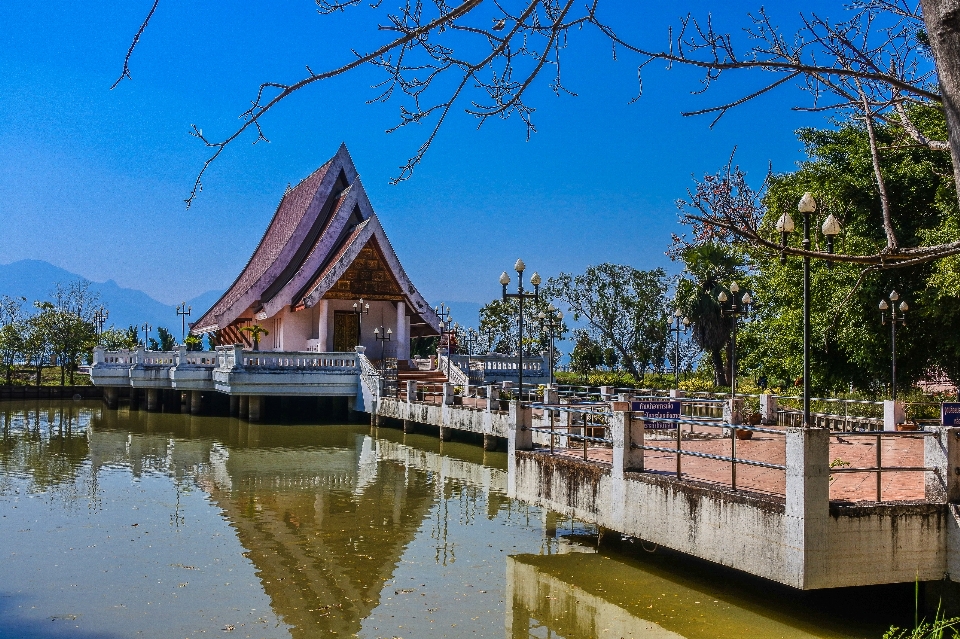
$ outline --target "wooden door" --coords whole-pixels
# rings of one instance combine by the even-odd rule
[[[347,311],[334,311],[334,333],[333,352],[353,352],[359,343],[359,317],[356,313]]]

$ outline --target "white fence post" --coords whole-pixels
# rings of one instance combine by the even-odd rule
[[[884,430],[891,431],[896,430],[896,425],[905,422],[905,407],[902,402],[891,400],[884,400],[883,404],[884,414]]]
[[[442,403],[445,405],[452,405],[454,402],[454,385],[450,382],[444,382],[442,389],[443,394],[442,397]]]
[[[924,437],[924,466],[936,470],[924,472],[925,480],[925,499],[932,502],[941,503],[953,503],[960,502],[960,428],[954,427],[931,427],[936,435]]]
[[[499,388],[495,385],[491,384],[486,386],[486,410],[489,412],[499,410]]]
[[[791,585],[797,588],[818,588],[828,573],[829,540],[829,487],[830,483],[829,460],[829,430],[821,428],[789,427],[786,434],[786,498],[785,511],[786,545],[790,550],[787,556],[787,573],[796,575],[797,581]]]
[[[771,394],[760,394],[760,409],[762,422],[767,425],[773,425],[777,423],[778,419],[778,396]]]
[[[642,417],[635,417],[629,410],[630,406],[628,402],[613,402],[613,409],[610,421],[610,437],[612,441],[612,474],[616,477],[622,477],[625,471],[642,471],[644,464],[643,449],[634,447],[643,445],[644,439],[644,421]]]

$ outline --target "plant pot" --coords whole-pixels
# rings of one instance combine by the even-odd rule
[[[762,422],[762,417],[761,413],[757,412],[749,415],[747,419],[746,423],[751,426],[759,426]]]
[[[748,440],[752,439],[754,432],[749,430],[739,429],[735,429],[735,435],[738,440]]]
[[[896,431],[915,431],[919,430],[919,425],[913,421],[908,423],[900,423],[895,426]]]
[[[453,405],[459,405],[457,406],[463,405],[463,397],[458,395],[454,395],[456,396],[453,396]]]
[[[499,409],[502,411],[509,411],[509,400],[504,400],[502,399],[497,401],[499,401]]]

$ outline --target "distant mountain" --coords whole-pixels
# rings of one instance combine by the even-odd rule
[[[159,302],[142,291],[121,287],[111,279],[106,282],[91,282],[91,288],[100,294],[101,301],[110,313],[106,326],[114,325],[121,328],[148,322],[155,328],[161,326],[168,328],[175,336],[180,337],[180,319],[175,313],[176,307]],[[57,283],[67,284],[83,277],[40,260],[23,260],[0,266],[0,295],[8,295],[12,297],[25,297],[28,305],[37,300],[49,300]],[[219,298],[221,291],[208,291],[186,302],[193,308],[193,314],[187,320],[195,320]]]

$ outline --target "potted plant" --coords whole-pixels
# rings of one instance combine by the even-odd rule
[[[740,413],[740,418],[739,423],[745,424],[751,426],[759,426],[762,422],[762,416],[759,410],[759,398],[755,397],[743,397],[743,404]],[[737,439],[744,440],[752,439],[754,431],[741,429],[736,429],[735,432]]]
[[[915,431],[920,430],[919,426],[917,422],[914,418],[908,417],[905,413],[904,417],[904,421],[895,425],[895,431]],[[907,408],[908,412],[911,407],[913,406],[908,406]]]
[[[501,411],[509,411],[509,404],[511,397],[509,392],[501,389],[498,396],[499,400],[499,407]]]
[[[252,339],[254,352],[259,350],[260,337],[269,335],[269,331],[259,325],[255,324],[250,326],[246,326],[241,329],[242,331],[250,333]]]

